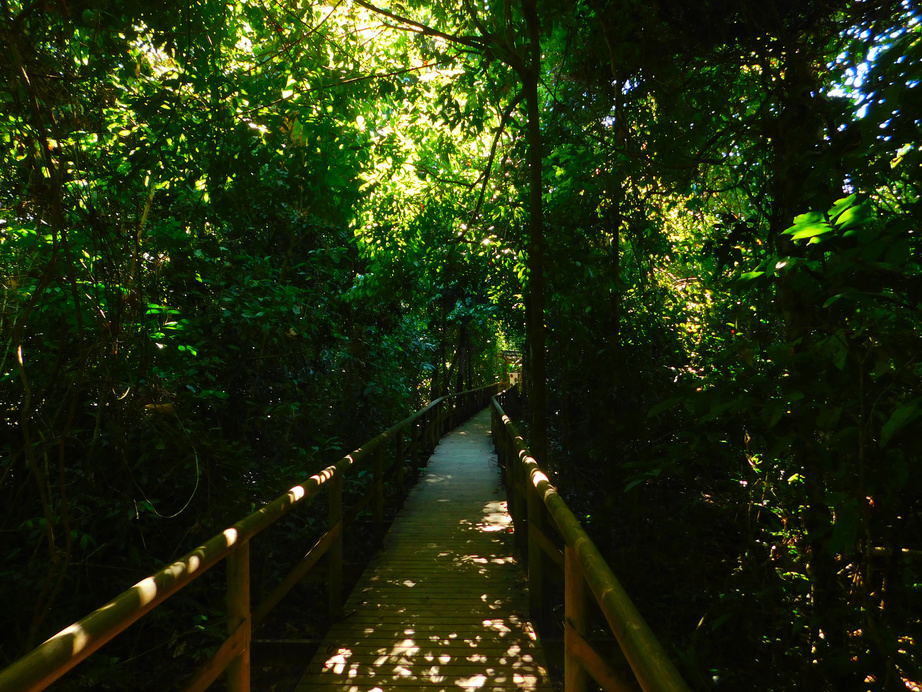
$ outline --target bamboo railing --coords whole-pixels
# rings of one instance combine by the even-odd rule
[[[197,671],[185,689],[189,692],[205,689],[225,671],[230,692],[248,692],[250,688],[250,656],[251,632],[293,587],[307,575],[322,556],[327,555],[329,605],[331,616],[342,615],[343,551],[344,526],[370,503],[378,538],[384,534],[384,480],[389,469],[393,469],[399,492],[403,493],[406,469],[417,470],[424,450],[431,449],[447,431],[486,406],[500,386],[491,386],[441,397],[262,508],[229,527],[167,567],[151,575],[78,622],[67,627],[0,672],[0,692],[29,692],[46,688],[124,630],[220,562],[226,559],[227,636],[213,656]],[[328,490],[328,529],[281,582],[254,610],[250,602],[249,542],[265,529],[324,489]],[[347,512],[343,509],[342,478],[349,467],[371,456],[374,480],[367,494]],[[396,445],[391,467],[385,468],[383,452],[387,443]]]
[[[589,627],[588,609],[590,594],[599,606],[641,688],[647,692],[685,692],[689,689],[598,550],[525,446],[524,442],[495,396],[492,400],[492,431],[500,465],[504,470],[509,512],[513,519],[517,544],[527,552],[530,608],[532,617],[540,626],[548,621],[547,583],[553,568],[564,573],[564,692],[585,692],[588,673],[606,692],[624,692],[635,689],[587,640]],[[547,526],[555,529],[565,544],[562,551],[546,532]]]

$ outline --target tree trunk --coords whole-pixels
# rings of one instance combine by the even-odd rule
[[[838,582],[836,561],[830,546],[833,518],[827,497],[827,471],[812,441],[816,434],[812,421],[800,416],[791,422],[795,437],[790,449],[792,469],[802,472],[805,478],[805,492],[803,514],[812,604],[811,637],[816,663],[811,684],[817,686],[832,682],[836,688],[844,688],[856,683],[848,667],[848,644],[841,589]],[[803,252],[781,233],[793,223],[794,215],[809,208],[808,185],[810,154],[823,136],[822,122],[816,110],[818,102],[809,95],[815,86],[810,66],[801,53],[791,51],[787,58],[780,96],[782,106],[776,129],[785,135],[774,138],[773,203],[769,242],[783,255],[797,255]],[[818,328],[816,309],[790,282],[790,275],[782,274],[777,291],[777,306],[785,326],[785,339],[791,346],[792,361],[787,386],[806,391],[816,376],[815,370],[798,362],[799,357],[810,354],[815,347],[814,335]]]
[[[545,245],[542,200],[542,139],[540,127],[540,106],[538,96],[538,82],[540,74],[540,29],[535,0],[523,0],[522,4],[529,37],[529,62],[523,77],[528,119],[529,209],[529,234],[528,257],[530,306],[527,316],[526,330],[528,337],[531,366],[530,370],[531,452],[541,466],[547,463],[546,361],[545,348],[546,338],[544,322],[545,287],[544,276],[544,249]]]

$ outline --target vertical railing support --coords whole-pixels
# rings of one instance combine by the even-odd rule
[[[540,629],[546,625],[544,583],[545,585],[544,557],[538,533],[543,527],[543,502],[530,480],[526,478],[526,490],[528,538],[528,574],[530,614]]]
[[[398,432],[396,446],[396,458],[395,462],[397,465],[396,471],[397,475],[397,482],[399,498],[399,503],[402,503],[405,489],[405,474],[404,451],[404,432],[402,429]]]
[[[409,461],[410,467],[415,478],[418,470],[417,465],[417,454],[420,443],[417,440],[417,433],[420,428],[420,424],[418,421],[414,421],[410,426],[409,441]]]
[[[374,451],[373,462],[373,472],[374,494],[373,515],[375,527],[375,539],[378,544],[383,540],[384,530],[384,494],[383,445],[379,445]]]
[[[512,476],[514,502],[516,514],[515,520],[514,538],[520,551],[525,553],[528,549],[527,500],[528,494],[529,480],[526,476],[524,464],[518,456],[515,444],[507,437],[506,441],[510,464],[510,469]]]
[[[250,597],[249,542],[245,541],[227,556],[227,626],[228,636],[242,636],[242,651],[232,660],[227,669],[227,687],[230,692],[250,692],[250,650],[251,628]],[[238,634],[240,627],[243,631]]]
[[[588,630],[586,583],[579,566],[575,550],[569,546],[565,546],[565,588],[564,675],[564,692],[585,692],[587,683],[587,674],[574,652],[578,643],[574,634],[585,640]]]
[[[342,514],[342,476],[337,473],[329,482],[329,497],[328,524],[329,530],[337,530],[338,534],[328,551],[328,575],[329,611],[331,619],[337,619],[342,616],[343,598],[343,547]]]
[[[423,455],[425,456],[429,451],[432,434],[433,418],[435,414],[435,409],[430,409],[421,419],[422,433],[421,437],[423,441],[422,444]]]

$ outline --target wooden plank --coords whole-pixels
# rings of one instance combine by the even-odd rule
[[[311,687],[312,692],[401,692],[414,689],[436,692],[459,692],[465,690],[475,690],[479,692],[519,692],[523,689],[529,689],[513,682],[505,683],[501,685],[493,683],[486,686],[478,675],[470,678],[460,678],[450,684],[443,682],[426,682],[415,680],[390,683],[378,680],[374,683],[366,682],[361,684],[349,682],[338,684],[319,684]]]
[[[334,624],[298,687],[299,692],[327,691],[362,692],[417,689],[460,690],[531,690],[547,692],[551,689],[542,653],[526,615],[528,605],[521,568],[513,559],[513,535],[489,438],[489,411],[485,411],[442,440],[384,541],[383,547],[345,603],[345,618]]]
[[[361,627],[361,631],[368,633],[389,628],[422,632],[445,632],[449,634],[469,629],[484,634],[509,630],[521,631],[527,634],[531,631],[521,624],[505,618],[485,618],[473,619],[464,614],[444,614],[423,619],[412,615],[368,617],[353,625],[354,618],[349,619],[348,626],[338,623],[331,628],[343,631],[357,631],[356,628]]]
[[[492,637],[482,638],[481,633],[473,629],[458,633],[453,633],[451,637],[444,637],[442,633],[430,631],[411,629],[371,634],[364,636],[355,633],[339,634],[337,646],[358,650],[390,651],[396,646],[395,642],[402,643],[410,641],[426,655],[436,649],[443,649],[447,651],[476,648],[481,650],[506,653],[513,649],[517,652],[535,652],[538,645],[534,642],[523,643],[521,639],[513,634],[504,637],[497,635]]]
[[[381,585],[372,592],[362,594],[364,598],[359,601],[354,601],[349,604],[357,608],[360,604],[383,608],[387,608],[396,604],[412,603],[423,600],[454,601],[459,600],[472,603],[479,607],[504,602],[515,602],[519,597],[518,593],[502,585],[498,585],[494,582],[480,589],[472,589],[461,586],[457,589],[452,589],[446,586],[420,588],[414,589],[402,589],[389,585]]]
[[[455,621],[473,623],[478,627],[484,626],[488,619],[491,623],[505,622],[510,626],[523,627],[524,616],[509,615],[498,617],[492,614],[480,620],[473,621],[470,616],[447,612],[420,614],[414,610],[407,613],[378,613],[367,611],[356,611],[347,613],[346,620],[334,624],[333,627],[349,627],[353,621],[361,621],[366,623],[395,624],[411,624],[416,623],[423,625],[431,622],[451,624]]]

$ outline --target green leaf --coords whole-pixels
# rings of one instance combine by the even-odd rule
[[[852,205],[857,198],[857,194],[853,194],[845,198],[836,201],[832,207],[828,210],[827,214],[830,219],[834,219],[846,209]]]
[[[906,263],[910,256],[910,246],[908,238],[900,238],[894,242],[887,252],[884,261],[886,264],[900,267]]]
[[[672,408],[685,398],[681,396],[676,396],[661,402],[650,409],[647,415],[648,419],[654,417],[667,410]]]
[[[829,546],[830,552],[834,555],[847,554],[853,551],[860,526],[860,516],[858,502],[853,498],[847,498],[835,506],[835,517]]]
[[[894,434],[909,424],[922,414],[922,410],[914,403],[910,403],[899,407],[893,412],[887,422],[882,426],[879,445],[882,448],[887,445]]]
[[[863,225],[871,218],[871,213],[870,206],[866,203],[861,204],[847,209],[836,219],[835,224],[844,230]]]
[[[768,414],[767,419],[769,428],[774,427],[780,420],[784,412],[784,407],[781,402],[775,401],[768,407],[767,407],[764,413]],[[764,414],[762,418],[766,418]]]
[[[793,231],[792,240],[799,240],[807,238],[813,238],[830,232],[834,229],[826,222],[814,223],[803,226],[796,226],[789,230]],[[789,231],[784,232],[788,233]]]
[[[799,215],[794,218],[794,226],[805,225],[824,221],[824,217],[822,213],[818,212],[808,212],[803,214]]]
[[[818,413],[816,421],[817,426],[821,428],[833,428],[838,424],[842,411],[842,407],[824,407]]]
[[[624,492],[627,493],[635,487],[641,484],[647,478],[639,477],[641,478],[636,478],[630,481],[625,485]]]
[[[713,404],[710,411],[699,419],[699,424],[709,422],[715,419],[733,406],[736,402],[734,399],[733,401],[725,402],[721,404]]]
[[[830,335],[827,339],[822,340],[818,345],[824,346],[831,357],[834,365],[839,371],[844,370],[849,354],[847,342],[840,332],[839,334]]]
[[[836,302],[840,299],[848,295],[854,291],[846,291],[838,294],[829,298],[823,303],[822,308],[826,308]]]

